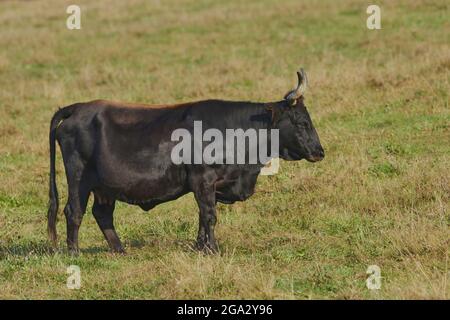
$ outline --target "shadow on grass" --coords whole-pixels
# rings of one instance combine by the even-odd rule
[[[45,241],[31,241],[31,242],[16,244],[18,243],[14,243],[6,244],[0,243],[0,259],[4,259],[8,257],[23,257],[25,258],[33,255],[36,256],[50,256],[56,254],[65,254],[71,256],[67,249],[64,245],[54,248],[49,242]],[[109,251],[107,246],[94,246],[96,247],[81,248],[79,253],[86,254],[91,254],[108,253]]]
[[[8,257],[21,257],[25,258],[33,255],[36,256],[51,256],[55,254],[64,254],[70,256],[66,246],[62,244],[55,248],[47,241],[40,240],[38,241],[29,241],[25,243],[0,243],[0,259],[5,259]],[[146,240],[141,238],[142,239],[130,239],[125,242],[125,249],[135,249],[152,248],[158,251],[179,250],[188,253],[199,252],[195,245],[195,241],[190,240],[170,239],[155,239],[155,238]],[[103,246],[80,247],[80,253],[83,254],[92,255],[111,252],[106,244]]]
[[[51,255],[56,252],[54,248],[46,241],[32,241],[25,243],[16,243],[6,244],[0,243],[0,259],[4,259],[9,256],[20,257],[26,257],[32,255]]]
[[[155,238],[145,239],[141,238],[139,239],[128,239],[125,243],[125,248],[141,249],[146,248],[153,249],[159,251],[166,251],[170,250],[177,251],[181,251],[187,253],[196,253],[200,252],[196,245],[196,241],[187,239],[160,238]]]

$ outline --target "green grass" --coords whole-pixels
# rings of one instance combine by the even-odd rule
[[[5,1],[0,7],[0,298],[44,299],[193,298],[382,299],[449,298],[450,121],[449,96],[450,43],[449,6],[446,1],[380,1],[383,30],[371,31],[366,28],[366,3],[359,1],[277,1],[273,0],[229,1],[195,0],[78,2],[82,9],[82,30],[72,31],[65,29],[66,6],[72,3],[51,0],[35,2]],[[129,253],[124,256],[111,255],[88,207],[80,232],[80,257],[66,255],[64,216],[59,213],[59,252],[52,252],[46,237],[49,120],[57,107],[98,98],[147,103],[173,103],[212,98],[260,101],[278,101],[294,84],[297,67],[304,66],[311,80],[306,102],[327,154],[321,163],[282,162],[279,175],[259,178],[256,194],[246,202],[218,206],[217,236],[222,253],[210,257],[189,249],[197,233],[197,209],[192,195],[159,206],[147,213],[128,205],[118,204],[115,216],[117,230]],[[382,269],[382,288],[376,292],[366,289],[367,267],[376,264]],[[73,264],[81,266],[82,284],[80,291],[66,289],[67,267]],[[58,187],[63,205],[67,198],[63,164],[58,154]]]

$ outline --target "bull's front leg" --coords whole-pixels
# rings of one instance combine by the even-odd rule
[[[201,212],[199,212],[199,226],[197,238],[195,247],[199,250],[203,250],[205,248],[206,236],[206,232],[204,224],[202,223],[202,219]]]
[[[214,253],[218,251],[217,243],[216,242],[214,232],[215,225],[217,220],[216,215],[216,207],[215,190],[214,183],[210,185],[199,185],[194,192],[195,198],[199,207],[199,228],[196,246],[199,250],[204,250],[208,252]]]

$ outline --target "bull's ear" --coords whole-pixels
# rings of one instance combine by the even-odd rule
[[[277,104],[270,104],[266,105],[266,110],[270,112],[271,119],[271,123],[274,124],[278,121],[280,116],[285,110],[282,110],[286,108],[281,106],[280,106]]]
[[[301,69],[297,72],[298,80],[298,84],[296,88],[288,92],[283,98],[287,101],[290,106],[295,106],[297,103],[297,99],[298,99],[303,96],[306,90],[307,84],[307,77],[306,73],[303,68],[299,68]]]

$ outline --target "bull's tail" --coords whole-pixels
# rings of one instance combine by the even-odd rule
[[[50,150],[50,168],[49,191],[49,198],[48,221],[48,234],[51,241],[56,246],[57,237],[56,226],[57,216],[59,203],[56,182],[56,171],[55,167],[56,147],[56,130],[62,120],[69,118],[73,112],[74,106],[69,106],[58,110],[54,115],[51,121],[50,126],[49,138]]]

